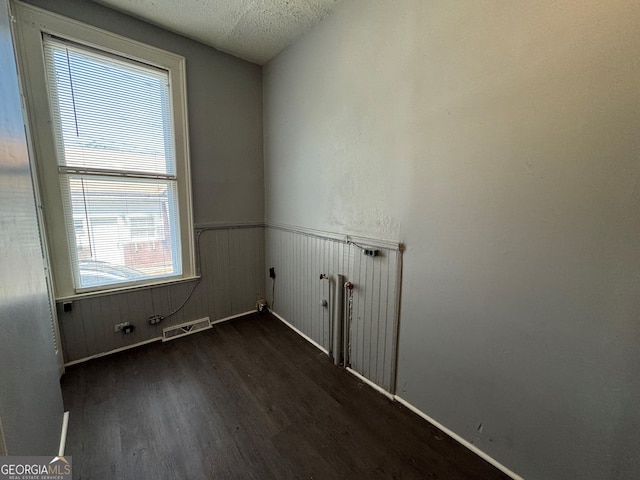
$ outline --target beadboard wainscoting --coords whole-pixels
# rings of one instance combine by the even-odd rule
[[[329,352],[331,346],[333,287],[331,283],[340,274],[354,284],[354,289],[345,298],[345,319],[349,333],[348,366],[388,392],[394,393],[402,259],[402,244],[379,240],[359,238],[286,226],[268,224],[266,228],[266,266],[275,268],[276,279],[267,278],[267,298],[274,312]],[[363,255],[361,247],[377,249],[377,255],[373,257]],[[331,280],[321,280],[320,274],[326,274]]]
[[[65,362],[68,363],[141,343],[161,337],[163,328],[206,317],[213,321],[254,310],[257,299],[265,298],[264,287],[264,247],[265,243],[264,228],[262,224],[244,224],[240,225],[197,225],[196,232],[201,280],[182,309],[155,325],[149,325],[148,318],[153,315],[165,316],[178,308],[186,300],[194,286],[196,280],[122,292],[73,298],[70,312],[64,312],[63,301],[57,301],[57,308]],[[114,325],[122,322],[129,322],[137,328],[131,334],[114,333]]]

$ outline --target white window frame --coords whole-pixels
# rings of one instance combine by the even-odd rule
[[[35,159],[44,220],[44,227],[50,254],[55,296],[58,301],[96,293],[77,293],[74,285],[69,241],[67,235],[58,170],[57,154],[48,94],[42,35],[46,33],[83,45],[164,69],[169,72],[170,90],[173,112],[176,170],[182,253],[182,275],[177,277],[153,279],[140,282],[128,287],[114,285],[95,292],[100,294],[155,285],[184,281],[196,278],[190,168],[189,159],[185,60],[182,56],[156,48],[21,2],[13,2],[12,9],[16,22],[15,28],[21,78],[25,96],[30,138]]]

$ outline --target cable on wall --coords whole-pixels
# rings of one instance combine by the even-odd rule
[[[180,305],[170,313],[164,316],[159,317],[158,322],[167,318],[169,318],[178,313],[184,308],[193,295],[197,287],[202,282],[201,252],[201,237],[204,232],[215,230],[219,230],[222,228],[245,228],[241,226],[224,227],[216,226],[205,226],[197,228],[196,241],[196,272],[198,277],[185,299]],[[273,292],[275,292],[275,279],[274,281]],[[252,226],[247,228],[254,228]]]
[[[272,277],[272,296],[271,309],[274,309],[275,307],[275,277]]]
[[[353,245],[362,250],[365,250],[365,247],[349,239],[347,239],[346,242],[349,245]]]
[[[192,296],[195,291],[197,287],[201,282],[202,278],[201,264],[201,260],[200,241],[202,233],[212,229],[201,229],[197,231],[196,240],[196,256],[197,260],[196,271],[198,277],[185,299],[180,305],[170,313],[162,317],[161,319],[166,319],[171,317],[181,311],[186,305]]]

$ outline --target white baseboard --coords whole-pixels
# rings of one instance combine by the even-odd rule
[[[397,395],[394,395],[395,399],[404,406],[421,417],[434,426],[442,431],[456,441],[501,471],[515,480],[524,480],[523,478],[500,463],[474,445],[423,412],[408,402]]]
[[[298,329],[291,324],[282,317],[276,313],[271,310],[269,312],[273,315],[307,341],[327,355],[329,355],[329,351]]]
[[[94,359],[102,357],[116,353],[134,348],[158,341],[162,341],[162,337],[154,337],[154,338],[133,344],[122,347],[117,348],[109,351],[103,352],[89,356],[76,360],[65,363],[64,366],[67,367],[88,361]]]
[[[391,400],[396,401],[415,413],[453,439],[510,477],[515,480],[525,480],[520,476],[512,471],[466,440],[454,432],[438,422],[402,398],[397,395],[393,395],[351,368],[347,367],[346,370],[364,383]],[[269,312],[306,340],[324,353],[329,354],[327,350],[291,324],[275,312],[271,311]]]
[[[249,315],[257,312],[257,310],[251,310],[242,313],[226,317],[213,321],[211,321],[211,325],[213,325],[231,320],[237,318]]]
[[[66,363],[63,365],[66,367],[85,362],[94,359],[109,355],[134,348],[158,341],[162,341],[162,336],[158,337],[155,337],[144,341],[118,348],[105,352],[103,352]],[[213,325],[251,314],[256,312],[256,310],[252,310],[250,311],[234,315],[213,321],[211,321],[211,325]]]
[[[394,396],[387,391],[351,368],[347,366],[346,370],[350,373],[358,378],[362,382],[366,384],[370,387],[377,391],[391,400],[395,400]]]
[[[69,416],[69,411],[65,411],[63,416],[63,420],[60,439],[59,447],[58,456],[64,456],[67,435]]]

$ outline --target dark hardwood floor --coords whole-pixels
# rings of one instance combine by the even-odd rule
[[[342,369],[334,367],[330,359],[269,314],[255,314],[217,325],[213,329],[165,343],[154,343],[68,368],[62,382],[65,409],[70,411],[66,455],[72,455],[75,479],[190,479],[502,479],[509,478],[405,408],[379,394]]]

